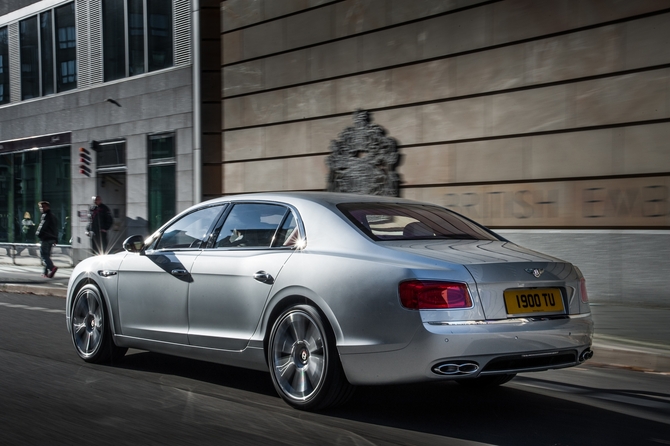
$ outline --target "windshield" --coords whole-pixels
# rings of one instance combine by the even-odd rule
[[[376,241],[391,240],[455,239],[476,240],[500,240],[496,235],[485,228],[461,216],[446,209],[435,206],[415,204],[357,203],[345,203],[337,206],[345,216],[371,238]]]

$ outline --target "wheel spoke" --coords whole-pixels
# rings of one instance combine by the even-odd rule
[[[320,381],[323,375],[324,367],[324,360],[322,356],[312,355],[310,359],[309,363],[306,369],[309,379],[312,385],[312,387],[316,387]]]
[[[90,333],[90,337],[91,343],[92,345],[91,350],[95,350],[99,343],[100,342],[101,334],[100,329],[96,328]]]
[[[291,332],[293,336],[294,341],[299,341],[305,339],[304,335],[305,333],[305,318],[301,316],[293,315],[291,317],[290,326]]]
[[[84,351],[86,353],[90,352],[90,345],[91,337],[90,333],[86,332],[85,337],[86,339]]]
[[[309,324],[304,339],[307,344],[311,346],[320,335],[317,328],[313,324]]]
[[[309,393],[308,390],[312,391],[311,390],[309,380],[307,379],[307,375],[305,371],[305,367],[300,369],[297,369],[292,381],[292,386],[295,392],[301,396],[305,396]]]
[[[89,308],[89,313],[92,315],[97,315],[99,310],[99,303],[95,295],[94,297],[93,293],[88,293],[87,297],[87,301]]]
[[[288,380],[295,369],[295,365],[292,360],[290,356],[283,356],[283,357],[275,359],[275,368],[281,377]]]
[[[90,313],[88,314],[92,313],[92,307],[91,300],[93,297],[91,293],[90,292],[86,292],[86,293],[82,299],[82,300],[85,304],[86,308],[86,312]]]

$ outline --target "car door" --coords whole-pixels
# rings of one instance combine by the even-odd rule
[[[297,245],[299,229],[297,220],[292,210],[282,205],[266,203],[238,203],[232,207],[210,248],[203,251],[194,262],[192,270],[193,281],[190,285],[188,306],[189,320],[189,342],[193,345],[228,350],[243,350],[256,329],[274,281]]]
[[[186,214],[165,228],[153,242],[142,253],[127,255],[118,270],[118,304],[120,324],[123,335],[173,343],[187,344],[188,320],[187,308],[188,288],[192,280],[190,271],[195,260],[201,252],[201,246],[207,242],[209,235],[223,208],[222,205],[205,207]]]

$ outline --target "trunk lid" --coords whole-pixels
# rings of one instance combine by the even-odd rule
[[[536,317],[567,313],[579,313],[579,302],[575,297],[579,284],[580,275],[574,266],[568,262],[504,241],[472,240],[423,240],[419,241],[404,241],[382,242],[389,248],[420,256],[434,260],[463,265],[471,274],[486,319],[504,319],[512,317]],[[557,309],[556,305],[551,306],[547,302],[561,298],[563,310]],[[509,291],[507,305],[505,298],[505,291]],[[538,302],[548,304],[536,306]]]

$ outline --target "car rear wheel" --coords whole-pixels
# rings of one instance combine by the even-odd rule
[[[70,319],[72,339],[78,355],[86,362],[97,363],[106,363],[120,358],[126,353],[127,348],[117,347],[114,343],[105,305],[99,290],[95,285],[87,284],[79,290],[73,302]]]
[[[516,372],[511,374],[491,375],[485,376],[481,376],[477,378],[469,379],[458,380],[457,382],[462,385],[473,388],[489,388],[499,386],[504,384],[508,382],[516,376]]]
[[[347,401],[353,392],[353,386],[346,380],[336,349],[333,336],[316,310],[310,306],[299,305],[287,309],[274,323],[269,340],[268,355],[268,362],[274,386],[279,394],[289,405],[302,410],[318,410],[342,404]]]

